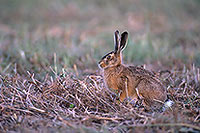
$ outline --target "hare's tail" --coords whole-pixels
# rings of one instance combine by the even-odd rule
[[[162,108],[163,111],[165,111],[169,109],[173,110],[172,109],[171,107],[172,107],[174,103],[173,101],[168,99],[164,104],[164,106]]]

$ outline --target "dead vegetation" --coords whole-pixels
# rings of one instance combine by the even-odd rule
[[[187,132],[196,132],[200,131],[200,74],[200,69],[193,65],[193,66],[179,70],[175,69],[175,68],[171,70],[170,74],[163,74],[162,79],[168,89],[168,95],[175,103],[174,107],[163,112],[151,112],[147,111],[141,106],[137,106],[130,103],[118,103],[116,94],[105,88],[103,82],[102,77],[97,74],[85,76],[83,79],[79,79],[72,73],[63,70],[61,74],[54,79],[50,76],[46,75],[44,80],[40,81],[35,78],[34,73],[27,72],[27,77],[20,76],[19,74],[11,75],[1,75],[0,80],[0,130],[3,131],[15,131],[19,132],[36,131],[58,131],[62,132],[66,131],[83,132],[89,132],[99,131],[103,132],[110,131],[114,132],[145,131],[153,132],[157,131],[168,132],[180,131]]]
[[[0,6],[0,119],[0,132],[114,132],[200,132],[200,127],[200,37],[200,16],[199,9],[200,5],[198,1],[178,0],[169,1],[151,0],[114,0],[110,1],[106,0],[56,0],[22,0],[14,1],[2,0]],[[121,103],[118,100],[118,96],[113,92],[105,88],[102,78],[97,70],[97,61],[106,53],[113,48],[113,41],[112,34],[117,28],[121,31],[127,30],[130,34],[129,43],[126,52],[124,52],[124,57],[127,64],[133,63],[138,65],[147,64],[146,68],[151,70],[167,70],[155,74],[160,76],[165,85],[168,90],[168,97],[175,102],[173,107],[163,112],[149,111],[145,110],[141,104],[136,104],[127,102]]]

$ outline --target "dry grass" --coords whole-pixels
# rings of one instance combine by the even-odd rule
[[[116,94],[105,88],[102,77],[98,73],[84,77],[82,80],[77,78],[75,74],[64,71],[54,79],[50,76],[47,75],[43,81],[39,81],[35,78],[33,73],[27,72],[28,79],[17,74],[13,75],[6,75],[8,76],[1,75],[0,80],[0,86],[1,90],[0,95],[0,111],[1,109],[0,118],[0,127],[1,131],[15,131],[19,132],[28,131],[59,131],[90,132],[99,131],[103,132],[110,131],[115,132],[119,131],[123,132],[127,131],[143,131],[156,132],[154,131],[167,132],[181,131],[185,132],[189,131],[196,132],[200,131],[200,109],[199,111],[200,103],[200,69],[194,66],[187,68],[185,67],[181,70],[172,69],[171,74],[164,74],[162,77],[163,81],[168,87],[168,95],[175,103],[171,110],[169,109],[163,112],[151,112],[147,111],[141,106],[137,106],[133,104],[119,103]]]
[[[113,0],[109,1],[105,0],[78,0],[74,1],[70,0],[34,0],[30,1],[24,0],[13,1],[5,0],[1,0],[0,9],[0,118],[0,132],[179,132],[199,132],[200,122],[200,41],[200,22],[199,2],[196,0],[191,1],[185,0],[171,0],[166,1],[156,0]],[[96,63],[104,54],[113,49],[113,41],[112,34],[117,28],[121,31],[128,30],[130,35],[128,46],[124,52],[124,56],[126,64],[147,64],[147,68],[158,71],[167,69],[159,73],[168,91],[168,97],[176,103],[173,107],[163,112],[149,111],[145,110],[143,106],[139,104],[129,103],[119,103],[117,94],[105,88],[104,84]]]

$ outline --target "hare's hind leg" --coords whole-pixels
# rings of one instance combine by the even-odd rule
[[[147,80],[142,80],[138,86],[138,93],[142,96],[143,100],[143,102],[142,102],[145,107],[147,108],[156,109],[160,109],[158,108],[162,107],[163,104],[160,102],[157,101],[163,101],[161,100],[160,99],[161,95],[164,95],[159,91],[158,86],[156,86]]]

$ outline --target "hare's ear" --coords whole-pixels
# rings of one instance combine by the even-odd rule
[[[114,52],[116,53],[120,52],[120,38],[119,31],[117,29],[114,34],[114,43],[115,47]]]
[[[125,47],[127,43],[128,39],[128,32],[126,31],[122,33],[121,36],[120,47],[120,51],[122,51]]]

